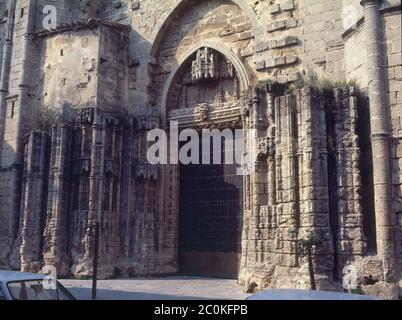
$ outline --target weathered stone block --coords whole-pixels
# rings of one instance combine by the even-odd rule
[[[396,149],[396,157],[398,158],[402,158],[402,143],[399,143]]]
[[[286,64],[286,57],[279,57],[275,58],[275,66],[282,66]]]
[[[389,88],[390,92],[400,92],[402,85],[402,81],[396,80],[391,80],[389,83]]]
[[[390,55],[388,59],[388,65],[389,67],[400,66],[402,59],[402,53],[397,53]]]
[[[289,28],[293,28],[297,27],[297,20],[294,18],[288,18],[290,19],[276,21],[268,25],[267,31],[270,32],[272,32]]]
[[[255,52],[252,47],[248,47],[243,49],[242,49],[240,53],[243,58],[244,56],[244,58],[253,56]]]
[[[286,44],[287,46],[296,45],[299,43],[299,39],[297,37],[293,36],[289,36],[287,37],[286,38]]]
[[[285,29],[287,26],[286,20],[281,20],[273,23],[269,24],[267,28],[268,32],[273,32],[278,30]]]
[[[252,27],[251,23],[243,23],[245,24],[237,25],[235,28],[237,33],[240,33],[250,30]]]
[[[280,13],[280,8],[279,4],[273,4],[270,10],[271,15],[272,14],[276,14]]]
[[[255,62],[256,70],[261,70],[265,69],[266,65],[265,61],[264,60],[260,60]]]
[[[273,43],[272,48],[277,48],[286,47],[287,43],[286,44],[286,39],[280,39],[278,40],[277,40]]]
[[[248,31],[241,33],[239,36],[239,40],[242,41],[240,40],[245,40],[249,39],[253,37],[251,32],[249,31]]]
[[[270,47],[269,42],[259,42],[255,47],[255,51],[256,53],[265,51],[269,49],[270,49]]]
[[[284,84],[288,82],[288,76],[286,75],[279,75],[276,77],[276,81],[279,83]]]
[[[373,285],[366,286],[362,286],[362,290],[364,294],[375,297],[378,297],[389,300],[399,300],[399,291],[400,289],[398,284],[394,284],[382,282],[380,282]]]
[[[291,1],[287,1],[283,3],[282,2],[280,6],[283,11],[290,11],[294,9],[295,7],[293,0],[289,0]]]
[[[219,32],[219,36],[222,37],[226,37],[232,35],[236,33],[236,28],[232,26],[230,27],[228,27],[223,30]]]
[[[398,80],[402,80],[402,66],[396,66],[395,69],[395,78]]]
[[[270,58],[266,60],[265,63],[266,68],[271,68],[275,67],[275,60],[274,58]]]
[[[331,21],[327,21],[326,23],[325,21],[324,30],[327,31],[331,31],[335,28],[334,24],[335,23]]]
[[[289,18],[291,19],[288,19],[286,24],[287,28],[294,28],[298,26],[298,22],[297,19],[293,18]]]
[[[288,80],[289,82],[293,82],[299,80],[301,76],[300,73],[293,73],[288,75]]]
[[[286,64],[293,64],[298,62],[298,57],[294,56],[286,56]]]
[[[327,41],[326,45],[326,49],[328,50],[336,48],[340,48],[344,46],[344,41],[342,40],[336,39],[338,40],[335,40]]]
[[[297,264],[297,259],[296,255],[285,254],[281,254],[280,256],[279,254],[278,261],[280,266],[291,267],[295,267]]]

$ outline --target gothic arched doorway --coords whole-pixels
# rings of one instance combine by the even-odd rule
[[[178,122],[180,130],[192,128],[199,132],[199,162],[180,166],[179,173],[179,207],[178,260],[180,273],[190,275],[231,278],[237,278],[241,254],[241,244],[243,212],[243,178],[239,173],[239,166],[236,162],[235,150],[237,145],[235,129],[242,129],[240,110],[241,95],[246,86],[236,67],[227,56],[216,50],[209,47],[200,47],[186,60],[172,77],[166,101],[168,126],[172,121]],[[212,150],[214,135],[209,139],[208,146],[202,138],[203,129],[215,129],[220,134],[217,138],[221,144],[220,150]],[[218,163],[212,161],[216,152],[220,152],[222,161]],[[226,164],[228,153],[232,154],[234,162]],[[204,155],[207,151],[210,155],[210,162],[206,163]],[[221,134],[224,129],[227,134]]]

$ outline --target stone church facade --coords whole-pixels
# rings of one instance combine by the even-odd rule
[[[345,267],[355,266],[363,288],[388,289],[400,281],[402,209],[402,86],[401,1],[362,0],[281,0],[265,1],[243,0],[124,0],[118,1],[8,0],[0,2],[0,267],[37,272],[47,265],[56,266],[59,276],[89,276],[91,272],[94,248],[91,228],[96,221],[100,223],[100,273],[103,277],[175,274],[179,273],[237,278],[246,287],[309,288],[308,262],[297,247],[301,240],[314,236],[320,241],[313,249],[313,265],[319,287],[336,289],[336,283],[341,283]],[[147,132],[157,128],[169,130],[172,121],[177,121],[180,129],[242,129],[246,132],[255,132],[252,143],[245,137],[245,151],[256,168],[247,175],[238,176],[234,167],[216,166],[150,165],[147,160]],[[50,29],[43,28],[43,7],[53,5],[57,13],[57,26]]]

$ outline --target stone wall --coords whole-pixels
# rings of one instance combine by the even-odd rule
[[[92,108],[96,105],[104,111],[122,111],[127,110],[126,92],[128,87],[128,73],[129,67],[127,46],[128,46],[127,36],[119,29],[114,30],[112,25],[98,25],[96,21],[87,25],[83,23],[74,25],[69,25],[56,34],[48,33],[38,33],[35,43],[32,65],[31,81],[35,84],[32,89],[36,93],[33,102],[33,109],[40,107],[62,109],[67,107],[71,109],[84,108]],[[78,65],[79,73],[74,67]]]
[[[363,31],[363,24],[361,24],[355,32],[349,36],[345,36],[345,57],[346,79],[351,80],[357,80],[359,85],[363,88],[368,88],[368,76],[366,71],[366,67],[367,53],[365,47],[365,34]]]
[[[252,70],[256,70],[257,79],[269,78],[283,83],[296,80],[300,74],[306,74],[308,70],[313,70],[323,77],[330,78],[335,81],[341,81],[345,79],[345,59],[350,59],[357,54],[345,54],[342,34],[348,29],[350,21],[358,21],[362,14],[362,9],[358,0],[331,1],[290,1],[260,2],[238,0],[232,3],[237,5],[252,25],[251,31],[254,38],[254,45],[247,45],[240,53],[249,62],[253,60]],[[140,75],[137,80],[136,89],[131,93],[146,103],[149,97],[141,96],[151,81],[147,75],[147,64],[153,61],[150,53],[152,48],[159,48],[158,33],[165,33],[164,24],[170,21],[174,15],[183,16],[191,16],[188,11],[185,15],[184,11],[191,7],[191,1],[165,1],[161,4],[156,5],[150,1],[127,1],[123,0],[110,2],[102,8],[100,16],[105,19],[131,25],[134,31],[131,44],[131,53],[139,59],[138,71]],[[235,43],[227,46],[236,53],[241,43]],[[351,19],[345,16],[351,7],[354,11]],[[398,4],[398,0],[388,1],[387,6],[393,6]],[[356,77],[360,74],[352,74],[351,77]],[[357,52],[365,52],[363,48]],[[346,61],[346,66],[351,64]]]
[[[97,74],[98,79],[97,88],[98,97],[97,102],[97,106],[102,110],[106,112],[128,112],[130,108],[128,107],[127,94],[129,87],[129,71],[133,68],[131,60],[129,59],[128,44],[129,44],[127,34],[123,33],[119,30],[115,30],[107,26],[101,26],[101,31],[99,53],[99,71]]]
[[[392,132],[395,137],[400,136],[402,131],[401,117],[402,99],[401,87],[402,83],[402,36],[402,32],[400,26],[402,22],[402,16],[398,8],[388,12],[384,12],[383,20],[384,22],[385,40],[384,50],[386,53],[387,58],[384,62],[385,66],[386,79],[388,80],[387,93],[387,101],[390,105],[392,121]]]
[[[20,110],[18,110],[18,103],[19,99],[16,99],[20,91],[20,86],[24,81],[22,77],[23,75],[24,49],[24,36],[30,22],[28,18],[29,14],[28,1],[21,1],[16,3],[16,12],[21,13],[21,10],[24,10],[25,14],[16,14],[13,37],[14,49],[11,56],[11,62],[9,74],[10,75],[8,88],[9,92],[7,103],[7,110],[5,124],[5,131],[1,160],[3,166],[8,166],[12,164],[14,160],[14,150],[16,149],[17,141],[17,129],[20,117],[22,116]]]
[[[2,245],[0,260],[0,264],[7,264],[7,258],[10,252],[10,246],[16,234],[18,226],[18,213],[15,204],[19,202],[20,185],[17,160],[21,163],[22,150],[20,146],[21,137],[19,133],[21,114],[20,106],[22,101],[26,98],[25,94],[24,79],[24,70],[27,65],[26,60],[27,46],[24,37],[26,31],[30,26],[30,17],[32,13],[32,9],[29,5],[29,1],[18,1],[14,10],[20,14],[15,14],[15,20],[10,20],[14,7],[8,7],[9,15],[6,20],[12,24],[7,27],[10,39],[14,45],[2,48],[9,50],[7,58],[8,68],[2,70],[2,83],[0,129],[1,142],[0,159],[1,170],[0,177],[1,203],[0,219],[2,222]]]
[[[357,0],[353,0],[319,2],[277,1],[270,3],[249,1],[234,1],[250,20],[253,25],[253,34],[256,38],[255,46],[249,46],[243,51],[244,55],[252,54],[257,69],[261,71],[260,78],[268,77],[285,82],[297,79],[299,73],[304,74],[308,69],[312,69],[321,75],[336,80],[343,80],[345,75],[344,58],[344,48],[341,36],[345,29],[343,10],[348,6],[355,8],[357,20],[363,13]],[[63,23],[81,19],[86,16],[98,16],[105,19],[131,25],[134,31],[131,43],[131,53],[138,59],[144,61],[135,68],[140,70],[136,87],[131,96],[135,96],[143,101],[142,105],[148,101],[147,97],[142,96],[150,81],[147,75],[147,64],[150,60],[149,54],[157,39],[156,35],[170,14],[182,12],[191,5],[185,1],[165,1],[161,4],[156,5],[150,1],[122,1],[105,2],[99,1],[83,1],[73,4],[62,1],[52,2],[58,9],[58,23]],[[40,16],[42,8],[45,2],[39,1],[37,5],[37,15],[36,23],[39,28]],[[390,6],[397,4],[395,0],[386,4]],[[279,58],[289,56],[287,61]],[[276,57],[278,65],[274,65]],[[303,62],[301,66],[297,61]]]
[[[260,287],[309,288],[307,260],[298,251],[298,241],[306,239],[313,234],[321,240],[314,251],[314,266],[320,288],[329,288],[334,281],[342,278],[343,268],[349,263],[359,264],[367,253],[367,238],[363,230],[364,220],[363,213],[368,207],[362,202],[361,191],[361,175],[359,137],[357,132],[358,114],[358,101],[354,91],[346,88],[328,92],[321,92],[317,89],[305,88],[294,95],[280,96],[275,92],[269,92],[265,101],[266,90],[261,90],[260,103],[268,103],[268,114],[273,114],[275,120],[255,128],[267,130],[268,136],[263,133],[259,138],[256,153],[258,163],[255,173],[250,176],[250,190],[248,206],[250,211],[245,210],[243,244],[243,256],[239,281],[249,287],[256,285]],[[250,121],[255,117],[251,110]],[[263,196],[268,194],[268,202]],[[273,98],[276,104],[269,103]]]
[[[399,216],[398,223],[400,228],[400,211],[402,211],[401,203],[400,178],[401,165],[398,154],[398,149],[400,145],[400,141],[401,121],[400,117],[402,104],[400,99],[401,85],[401,74],[400,67],[402,59],[401,52],[401,22],[400,3],[394,1],[388,3],[381,11],[381,16],[383,27],[383,36],[382,49],[384,53],[384,58],[383,62],[384,70],[384,76],[386,80],[386,106],[385,110],[389,111],[392,130],[390,144],[391,151],[392,185],[393,183],[392,197],[394,202],[393,207],[394,212]],[[367,66],[367,54],[365,49],[366,39],[366,34],[363,32],[365,23],[362,18],[358,25],[350,29],[344,36],[346,49],[346,67],[348,79],[355,79],[362,88],[367,88],[369,80],[366,70]],[[398,227],[395,231],[395,238],[400,238]],[[399,244],[396,251],[400,251]]]
[[[37,88],[37,98],[42,99],[37,102],[45,107],[51,107],[62,110],[65,105],[71,108],[94,107],[96,103],[98,83],[98,72],[100,40],[100,31],[95,29],[76,31],[72,30],[39,40],[38,46],[42,45],[39,69],[35,73],[35,77],[41,81],[35,81]],[[71,66],[80,66],[76,69]]]
[[[210,32],[204,32],[203,41],[219,39],[218,35],[220,30],[227,29],[221,38],[228,48],[243,58],[246,64],[250,65],[250,72],[255,72],[255,80],[268,78],[283,83],[294,81],[309,69],[313,69],[322,75],[339,80],[344,79],[343,46],[340,36],[344,30],[341,17],[341,1],[329,1],[325,3],[289,1],[259,2],[238,0],[233,2],[228,1],[222,4],[219,10],[226,10],[224,6],[230,6],[247,20],[248,30],[243,30],[240,41],[234,40],[236,36],[230,28],[240,26],[224,18],[219,20],[219,26],[208,25]],[[156,5],[150,1],[114,1],[103,7],[100,17],[113,21],[131,25],[134,31],[131,44],[131,53],[138,58],[139,64],[137,68],[139,72],[136,87],[131,93],[146,103],[149,97],[141,96],[152,80],[148,76],[148,62],[154,63],[153,56],[161,47],[160,39],[167,40],[162,36],[167,33],[166,25],[169,25],[168,31],[174,29],[173,34],[179,34],[182,27],[187,32],[190,40],[191,31],[198,32],[203,23],[201,18],[212,19],[218,5],[211,1],[207,4],[196,4],[199,23],[195,29],[186,21],[181,22],[171,19],[176,15],[186,19],[195,18],[192,22],[196,22],[197,16],[190,13],[195,11],[192,1],[165,1],[161,4]],[[209,11],[209,18],[203,14]],[[250,33],[249,39],[243,37]]]
[[[8,203],[5,199],[0,199],[0,230],[0,266],[5,266],[6,262],[3,258],[7,256],[8,248],[8,234],[9,230],[8,225],[8,218],[6,214],[5,214],[8,210]],[[0,58],[1,56],[0,62],[1,74],[4,74],[3,69],[5,67],[4,63],[5,53],[6,49],[5,42],[8,37],[8,31],[9,21],[8,17],[10,10],[9,6],[5,3],[0,6],[0,17],[1,21],[0,28]],[[2,181],[1,192],[0,194],[4,194],[3,190],[6,186],[6,177],[4,177]],[[2,85],[3,87],[3,80]]]
[[[50,1],[46,0],[36,0],[35,21],[35,30],[43,30],[43,19],[48,15],[44,11],[45,6],[50,5],[56,7],[56,26],[59,26],[71,23],[71,22],[84,21],[89,17],[96,17],[98,14],[99,6],[102,5],[101,1],[95,0],[54,0]]]
[[[387,103],[389,104],[392,121],[392,134],[393,138],[391,142],[391,158],[392,164],[391,164],[393,180],[392,179],[393,188],[394,210],[397,215],[398,225],[402,227],[402,124],[401,120],[402,108],[402,32],[400,27],[402,24],[402,13],[397,9],[384,12],[385,45],[384,49],[387,55],[385,66],[386,79],[388,80],[387,93]],[[401,239],[401,245],[397,249],[400,254],[400,258],[402,261],[402,229],[400,229],[395,232],[396,237]]]

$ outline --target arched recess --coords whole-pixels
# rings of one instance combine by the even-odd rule
[[[236,55],[229,49],[219,44],[208,42],[203,42],[193,47],[183,56],[174,69],[170,74],[165,86],[163,90],[161,104],[162,119],[162,123],[166,123],[167,117],[168,107],[167,102],[171,87],[174,82],[174,80],[184,64],[200,49],[205,48],[209,48],[214,50],[218,52],[224,56],[232,63],[235,68],[238,78],[240,82],[240,88],[244,90],[248,89],[250,85],[250,77],[244,65]]]
[[[152,44],[151,57],[155,57],[165,34],[173,20],[177,17],[182,10],[188,4],[194,0],[178,0],[175,5],[173,9],[168,12],[168,13],[161,17],[160,22],[158,22],[150,39]],[[252,25],[252,29],[254,34],[256,34],[257,24],[257,17],[255,13],[246,0],[229,0],[242,9],[245,14],[249,18]]]

